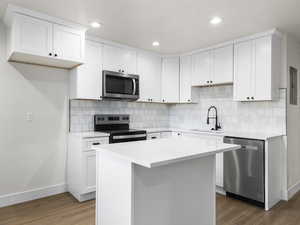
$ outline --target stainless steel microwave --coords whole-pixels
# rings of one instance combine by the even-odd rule
[[[139,76],[137,75],[125,74],[117,72],[109,71],[105,71],[104,69],[102,76],[102,83],[103,87],[102,92],[103,90],[102,97],[105,99],[114,99],[125,100],[134,101],[138,99],[139,99]]]

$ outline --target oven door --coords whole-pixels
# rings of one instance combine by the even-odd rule
[[[139,76],[137,75],[131,75],[125,74],[109,71],[103,71],[103,98],[127,99],[132,100],[137,100],[139,97]]]
[[[143,133],[139,134],[125,134],[115,135],[111,135],[110,138],[109,142],[110,144],[115,143],[130,142],[135,141],[146,140],[147,135],[145,134],[147,133]]]

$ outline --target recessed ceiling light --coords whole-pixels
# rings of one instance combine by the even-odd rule
[[[211,19],[210,22],[211,24],[216,25],[221,23],[222,21],[223,20],[219,17],[215,17]]]
[[[155,47],[156,47],[160,45],[161,44],[157,41],[155,41],[151,44]]]
[[[102,25],[98,22],[92,22],[90,23],[91,27],[96,28],[102,27],[100,26]]]

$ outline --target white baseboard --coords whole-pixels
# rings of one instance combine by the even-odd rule
[[[226,195],[226,193],[223,188],[224,187],[216,186],[216,193],[223,195]]]
[[[288,189],[288,200],[290,200],[296,193],[300,191],[300,180],[299,182],[295,184],[291,187]]]
[[[15,193],[0,196],[0,208],[3,207],[12,205],[29,201],[49,196],[66,192],[66,184],[57,184],[59,185],[55,185],[42,188],[34,189],[28,191]]]

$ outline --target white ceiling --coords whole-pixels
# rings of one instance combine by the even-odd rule
[[[99,29],[91,29],[88,33],[93,34],[105,39],[140,48],[154,50],[168,54],[184,52],[218,43],[242,36],[271,29],[276,27],[283,31],[288,32],[300,40],[300,0],[0,0],[0,16],[2,16],[8,3],[14,3],[20,6],[46,13],[50,15],[73,21],[85,25],[89,24],[92,20],[97,20],[103,23],[103,27]],[[224,21],[221,25],[215,26],[210,25],[209,20],[214,16],[218,16],[222,17]],[[152,42],[157,39],[161,45],[157,48],[152,47]]]

